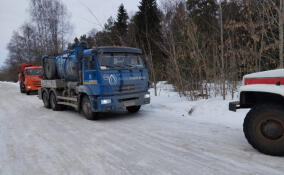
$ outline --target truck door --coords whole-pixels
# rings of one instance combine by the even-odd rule
[[[96,67],[96,63],[94,59],[94,56],[92,55],[90,56],[88,56],[84,57],[83,72],[84,72],[83,75],[83,79],[84,85],[96,85],[98,84],[97,73]]]

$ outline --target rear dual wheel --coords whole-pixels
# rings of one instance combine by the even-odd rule
[[[56,96],[54,92],[51,92],[50,95],[49,100],[51,109],[55,110],[53,111],[61,110],[62,108],[62,106],[57,103],[57,101]]]
[[[266,105],[261,105],[257,106],[250,111],[247,115],[245,119],[243,127],[245,136],[250,144],[256,149],[261,152],[269,155],[280,156],[284,156],[284,110],[283,106],[279,105],[270,105],[264,104]]]
[[[49,109],[50,107],[51,109],[50,105],[49,96],[48,98],[48,94],[45,90],[42,94],[42,98],[44,105],[44,107]]]

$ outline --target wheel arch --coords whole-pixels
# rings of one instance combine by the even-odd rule
[[[274,104],[284,105],[284,97],[281,95],[277,93],[266,92],[250,91],[242,91],[240,94],[240,104],[242,108],[252,108],[256,106],[257,105],[266,103],[271,104],[276,103]]]
[[[85,96],[89,97],[88,98],[90,97],[86,94],[88,93],[82,92],[79,94],[78,100],[79,104],[78,109],[78,111],[81,111],[82,107],[82,100],[84,97]]]

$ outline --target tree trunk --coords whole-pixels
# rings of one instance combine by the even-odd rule
[[[284,42],[283,38],[283,34],[284,30],[283,31],[284,18],[283,20],[284,16],[284,0],[280,0],[280,4],[279,19],[279,43],[280,41],[279,48],[279,54],[280,68],[284,68],[283,63],[283,42]]]
[[[221,54],[222,70],[221,69],[222,75],[221,74],[222,83],[222,92],[223,100],[227,99],[226,98],[226,94],[225,79],[225,68],[224,53],[224,43],[223,32],[224,34],[223,27],[223,20],[222,7],[222,3],[220,0],[219,5],[220,17],[220,21],[221,37],[220,35],[221,39]]]

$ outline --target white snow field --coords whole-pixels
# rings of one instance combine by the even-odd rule
[[[175,92],[171,92],[170,86],[165,86],[159,90],[159,97],[153,97],[150,105],[144,106],[138,114],[129,114],[125,112],[107,114],[99,121],[88,121],[83,116],[76,112],[68,110],[55,112],[44,108],[42,102],[35,96],[28,96],[19,92],[18,84],[12,83],[0,82],[0,175],[42,175],[46,174],[59,175],[65,174],[76,175],[145,175],[197,175],[201,174],[208,175],[212,174],[221,175],[243,174],[284,175],[284,158],[263,155],[252,148],[247,142],[242,131],[242,123],[247,110],[241,110],[236,113],[228,111],[228,101],[223,101],[218,98],[189,102],[185,99],[179,98]],[[194,106],[193,113],[189,116],[188,111]]]

